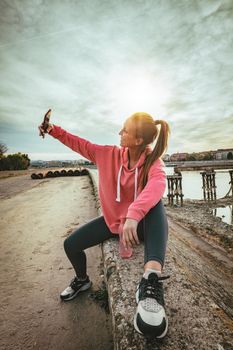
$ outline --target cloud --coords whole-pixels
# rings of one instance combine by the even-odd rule
[[[233,39],[232,2],[228,0],[217,0],[201,2],[159,1],[125,1],[52,1],[33,0],[30,4],[26,1],[14,2],[0,1],[0,71],[1,75],[0,88],[0,120],[1,126],[0,137],[8,146],[10,152],[22,148],[25,153],[42,154],[37,137],[37,127],[48,108],[53,108],[52,121],[73,133],[77,133],[96,143],[107,144],[119,144],[118,133],[124,118],[135,111],[119,93],[126,77],[132,80],[135,71],[150,77],[152,89],[165,86],[169,92],[166,99],[161,105],[162,117],[172,125],[172,131],[169,152],[180,151],[195,151],[228,147],[232,146],[232,130],[233,70],[232,55]],[[158,115],[156,96],[147,98],[143,109],[157,118]],[[54,154],[52,143],[48,142],[47,154]],[[132,92],[131,101],[137,101]]]

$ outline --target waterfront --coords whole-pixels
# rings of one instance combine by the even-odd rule
[[[213,215],[218,217],[221,218],[222,221],[228,224],[229,224],[233,225],[233,206],[231,205],[227,205],[224,207],[218,207],[212,210]]]
[[[202,179],[202,175],[201,177],[200,171],[182,171],[182,190],[183,188],[184,199],[203,200]],[[230,188],[230,176],[228,170],[216,170],[216,187],[217,185],[216,191],[217,199],[224,197],[228,192]],[[228,224],[233,224],[233,209],[232,205],[227,205],[225,206],[217,207],[212,211],[213,215],[219,217],[224,222]],[[166,167],[166,174],[171,176],[174,172],[174,168]],[[168,191],[167,184],[166,187],[166,195]]]
[[[184,197],[184,199],[203,199],[202,181],[202,177],[200,173],[202,171],[182,171],[182,185]],[[227,170],[216,170],[216,194],[218,199],[224,197],[227,193],[228,192],[230,187],[229,183],[230,179],[229,171]],[[167,175],[170,175],[174,174],[174,168],[168,167],[166,167],[165,170]],[[166,194],[167,192],[167,186],[166,188]]]

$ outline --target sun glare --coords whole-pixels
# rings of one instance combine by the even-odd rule
[[[148,73],[135,71],[121,72],[113,72],[109,78],[108,91],[110,95],[111,101],[115,107],[118,117],[125,119],[125,115],[129,115],[137,111],[142,111],[150,113],[154,115],[163,115],[165,112],[164,105],[168,100],[170,94],[169,90],[159,78],[157,80],[149,76]]]

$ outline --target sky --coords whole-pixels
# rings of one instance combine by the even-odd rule
[[[41,122],[46,111],[52,109],[51,122],[70,132],[97,144],[110,144],[119,145],[120,139],[119,132],[126,118],[138,110],[150,113],[154,119],[164,119],[170,124],[171,132],[167,153],[184,152],[195,152],[233,147],[233,0],[101,0],[67,0],[59,1],[27,0],[0,0],[0,141],[8,146],[8,154],[20,152],[28,154],[30,160],[78,159],[82,157],[49,135],[43,139],[39,137],[38,126]]]

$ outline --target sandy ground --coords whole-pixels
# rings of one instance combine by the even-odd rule
[[[98,289],[102,281],[100,274],[101,251],[99,246],[94,247],[87,250],[88,262],[88,273],[93,282],[92,290],[84,292],[75,300],[65,303],[60,301],[59,293],[66,287],[73,275],[73,270],[63,250],[63,242],[66,236],[80,225],[97,216],[95,202],[92,198],[92,190],[88,176],[59,178],[40,180],[31,180],[29,175],[0,179],[0,192],[1,196],[0,211],[0,286],[1,305],[0,310],[0,349],[65,349],[88,350],[93,348],[109,350],[113,349],[110,317],[89,296],[90,292]]]

